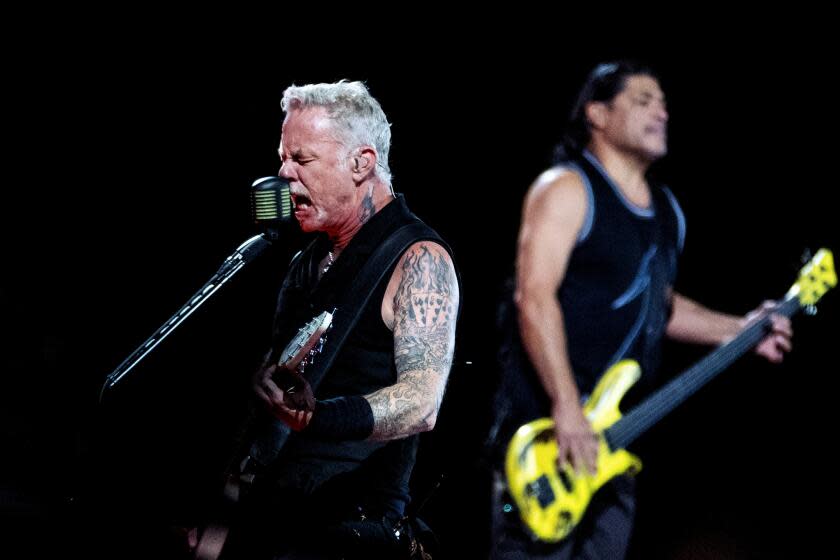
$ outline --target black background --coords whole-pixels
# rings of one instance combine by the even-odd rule
[[[220,491],[219,480],[236,427],[245,411],[248,379],[267,343],[277,284],[300,237],[291,233],[272,253],[235,278],[111,392],[105,405],[96,403],[103,378],[183,304],[254,229],[249,219],[248,196],[251,181],[277,172],[282,90],[289,85],[346,78],[365,80],[393,124],[391,163],[395,188],[453,247],[465,283],[456,370],[435,435],[427,436],[415,483],[420,497],[445,474],[421,513],[450,551],[460,547],[465,558],[486,556],[490,477],[481,454],[495,384],[493,319],[498,291],[512,264],[522,196],[549,159],[576,89],[595,62],[621,56],[645,57],[661,72],[670,114],[670,153],[658,168],[682,203],[689,225],[677,290],[714,308],[743,314],[768,298],[780,297],[796,277],[803,251],[826,246],[839,250],[834,178],[837,114],[831,55],[817,45],[792,50],[775,42],[718,48],[559,48],[556,43],[489,47],[473,44],[434,52],[393,48],[391,64],[359,47],[316,50],[280,37],[269,47],[217,37],[207,42],[165,43],[151,30],[136,42],[123,40],[117,26],[100,37],[75,36],[51,43],[47,54],[9,59],[5,122],[9,137],[2,206],[5,261],[0,286],[3,321],[2,460],[0,479],[3,530],[18,538],[33,558],[73,548],[85,555],[165,557],[176,549],[169,527],[191,522]],[[834,348],[840,313],[837,294],[829,293],[817,317],[796,317],[795,350],[781,367],[747,356],[632,446],[644,461],[632,558],[742,558],[784,556],[797,546],[814,552],[831,542],[832,521],[818,510],[837,501],[832,465]],[[673,375],[703,355],[703,350],[668,346],[663,372]]]

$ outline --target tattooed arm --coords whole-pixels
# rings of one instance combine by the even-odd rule
[[[382,317],[394,334],[394,348],[397,377],[396,383],[365,396],[373,410],[374,428],[371,439],[386,441],[433,429],[440,406],[453,357],[457,314],[459,303],[459,289],[453,264],[449,255],[440,245],[432,242],[418,242],[410,247],[401,258],[388,285],[382,307]]]
[[[395,364],[397,375],[396,383],[364,396],[318,401],[323,405],[335,400],[329,410],[323,409],[319,412],[313,397],[305,403],[290,400],[272,379],[278,366],[265,364],[257,373],[254,386],[258,397],[264,401],[274,415],[295,430],[313,429],[322,436],[354,439],[368,436],[375,441],[397,439],[433,429],[442,399],[453,357],[457,314],[459,303],[459,288],[453,264],[449,255],[440,245],[432,242],[417,242],[402,255],[389,281],[381,307],[383,321],[393,331]],[[337,426],[346,414],[365,413],[357,408],[358,402],[351,399],[360,399],[372,418],[372,433],[365,425],[356,425],[353,421]],[[308,387],[305,379],[300,378],[301,385]]]

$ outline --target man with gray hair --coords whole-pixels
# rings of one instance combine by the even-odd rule
[[[278,558],[388,557],[410,557],[403,519],[409,499],[408,484],[420,433],[434,428],[453,358],[460,286],[449,246],[408,210],[403,196],[394,194],[389,166],[390,126],[380,106],[361,82],[343,82],[292,86],[285,91],[281,105],[285,113],[279,153],[282,164],[279,175],[289,181],[295,216],[303,231],[317,234],[311,244],[293,259],[278,298],[272,347],[255,377],[254,390],[264,408],[292,430],[275,459],[259,467],[248,499],[254,513],[243,525],[238,546]],[[352,298],[360,298],[358,319],[347,333],[330,332],[325,345],[346,339],[315,387],[295,372],[279,371],[277,356],[299,328],[317,314],[337,308],[336,319]],[[409,225],[413,234],[396,244],[388,267],[375,271],[378,279],[366,300],[358,294],[370,269],[364,264]]]

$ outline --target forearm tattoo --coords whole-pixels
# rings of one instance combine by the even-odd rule
[[[438,246],[423,244],[412,248],[401,262],[401,279],[393,301],[395,363],[398,377],[397,384],[382,389],[368,396],[374,414],[375,426],[372,438],[383,440],[398,438],[430,429],[433,424],[442,400],[447,378],[453,359],[456,320],[459,301],[458,285],[453,266],[444,250]]]

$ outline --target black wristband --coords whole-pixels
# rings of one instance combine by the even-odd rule
[[[373,432],[374,424],[373,412],[367,400],[362,396],[348,396],[316,401],[314,412],[304,432],[326,439],[337,440],[359,440],[367,438]]]

